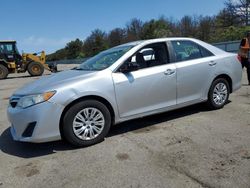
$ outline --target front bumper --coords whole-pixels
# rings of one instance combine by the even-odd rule
[[[32,142],[36,143],[53,141],[61,139],[59,127],[60,121],[60,117],[63,110],[63,106],[48,101],[23,109],[17,107],[13,108],[14,107],[9,106],[7,110],[7,115],[9,120],[11,124],[11,133],[14,140],[19,141],[28,142]],[[27,127],[35,121],[35,125],[29,135],[30,136],[26,136],[25,131],[27,132]]]

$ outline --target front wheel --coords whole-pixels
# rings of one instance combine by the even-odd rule
[[[27,69],[30,75],[33,76],[41,76],[43,74],[44,70],[44,68],[42,64],[37,62],[32,62],[28,65]]]
[[[214,81],[211,86],[208,95],[208,99],[207,103],[210,108],[213,109],[218,109],[223,108],[226,103],[227,103],[229,96],[230,91],[229,90],[229,85],[227,80],[223,78],[219,78]]]
[[[82,101],[76,104],[69,108],[69,109],[65,114],[63,119],[62,130],[62,136],[67,141],[73,145],[80,147],[85,146],[89,146],[100,142],[104,139],[108,132],[110,128],[111,124],[111,116],[109,111],[107,107],[102,103],[98,101],[92,100],[85,100],[87,101]]]

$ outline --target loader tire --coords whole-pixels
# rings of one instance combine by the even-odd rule
[[[32,62],[28,65],[27,69],[30,75],[33,76],[41,76],[43,74],[44,70],[44,68],[42,64],[37,62]]]
[[[7,78],[7,77],[9,73],[8,68],[1,64],[0,65],[0,79],[4,79]]]

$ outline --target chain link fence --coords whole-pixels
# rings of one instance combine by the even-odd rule
[[[225,42],[215,43],[211,44],[225,51],[233,53],[237,53],[239,48],[240,42],[242,41],[238,40],[236,41],[231,41]]]

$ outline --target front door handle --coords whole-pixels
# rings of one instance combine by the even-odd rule
[[[210,61],[209,64],[211,66],[215,66],[217,63],[213,61]]]
[[[166,75],[171,75],[175,73],[175,70],[171,69],[167,69],[164,73]]]

